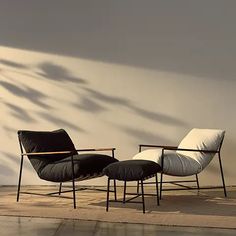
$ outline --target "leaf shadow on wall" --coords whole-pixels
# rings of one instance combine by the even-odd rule
[[[81,84],[86,84],[87,82],[83,79],[77,77],[73,77],[70,73],[68,69],[66,69],[66,67],[49,62],[43,62],[36,67],[42,71],[43,72],[40,72],[36,73],[44,78],[46,78],[52,80],[64,82],[69,82]]]
[[[171,141],[168,139],[166,139],[163,135],[159,135],[158,132],[153,131],[153,132],[143,130],[143,129],[136,128],[125,126],[117,126],[121,129],[127,134],[132,136],[133,138],[133,142],[136,144],[144,143],[147,144],[159,144],[161,145],[166,144],[170,145]]]
[[[39,89],[35,89],[26,85],[21,82],[17,82],[12,76],[7,74],[8,70],[9,69],[5,68],[0,70],[6,72],[2,77],[6,79],[0,81],[0,85],[9,92],[18,97],[25,99],[33,104],[38,106],[46,112],[39,112],[38,114],[34,111],[27,111],[27,107],[25,110],[19,106],[11,101],[2,101],[3,104],[9,108],[10,115],[22,121],[31,122],[35,121],[32,115],[38,115],[42,118],[55,125],[56,124],[60,125],[64,127],[68,127],[74,130],[77,130],[81,132],[85,132],[85,130],[60,117],[56,117],[52,112],[50,113],[47,111],[55,109],[42,100],[49,97]],[[71,76],[68,70],[61,66],[45,62],[39,65],[36,68],[42,70],[44,73],[33,77],[39,80],[51,80],[55,81],[58,77],[59,82],[69,82],[81,84],[86,84],[85,80],[75,77]],[[7,60],[1,60],[0,63],[10,68],[9,72],[12,72],[11,68],[15,68],[14,73],[26,76],[28,80],[33,75],[37,75],[34,71],[35,68],[14,62]],[[31,73],[26,73],[21,70],[17,70],[20,69],[25,68]],[[40,77],[45,76],[47,77]]]
[[[31,112],[27,112],[26,109],[23,109],[18,106],[17,106],[13,104],[7,103],[9,102],[4,102],[4,103],[10,110],[10,114],[16,118],[20,120],[23,120],[27,122],[33,122],[34,120],[30,114],[29,113]]]
[[[87,97],[89,97],[90,101],[91,102],[86,104],[89,105],[87,106],[92,105],[85,110],[93,112],[99,112],[106,111],[106,109],[102,107],[101,106],[100,104],[114,105],[128,108],[129,109],[137,115],[142,117],[148,120],[156,122],[159,122],[163,124],[177,126],[181,126],[186,127],[187,123],[177,118],[172,117],[168,115],[164,114],[160,112],[150,111],[146,109],[139,107],[138,107],[131,101],[125,98],[117,97],[119,96],[108,95],[98,90],[94,91],[96,90],[86,87],[81,88],[84,89],[87,93]],[[95,109],[93,109],[94,105]],[[100,102],[99,104],[97,103]]]
[[[19,63],[4,59],[0,59],[0,64],[1,64],[11,67],[18,69],[27,69],[28,67],[29,66]]]
[[[107,94],[101,91],[92,89],[85,79],[81,79],[72,75],[72,73],[65,67],[49,62],[43,62],[31,67],[22,65],[18,65],[14,62],[8,61],[4,63],[11,67],[27,68],[31,73],[35,73],[35,75],[41,77],[37,79],[65,82],[68,82],[77,85],[75,90],[69,91],[76,94],[77,98],[76,102],[72,102],[69,104],[77,109],[83,110],[92,114],[111,111],[115,107],[118,109],[123,107],[128,109],[135,114],[140,117],[147,120],[165,125],[185,127],[187,126],[186,122],[162,113],[148,110],[141,107],[136,106],[132,101],[127,98]],[[55,109],[44,103],[43,100],[49,96],[39,91],[31,88],[25,85],[23,87],[6,81],[0,81],[0,83],[5,89],[22,98],[25,98],[44,109],[44,111],[38,111],[33,113],[33,115],[37,116],[55,125],[55,124],[85,133],[85,130],[79,127],[74,123],[60,117],[55,116],[52,112],[48,112],[49,109]],[[6,101],[5,104],[10,110],[10,114],[16,118],[30,122],[34,121],[31,114],[16,105]],[[137,137],[137,136],[144,137],[146,142],[153,142],[153,140],[159,140],[166,141],[155,135],[139,129],[138,127],[134,128],[121,127],[125,132]],[[43,71],[39,73],[34,72],[35,69]],[[83,93],[79,92],[83,90]]]
[[[26,85],[24,85],[24,88],[23,88],[12,83],[11,83],[4,81],[0,81],[0,85],[13,94],[21,98],[22,98],[26,99],[34,104],[39,106],[42,108],[47,109],[47,110],[51,108],[49,105],[41,101],[48,96],[39,91],[35,89],[31,88]]]
[[[20,154],[18,154],[14,155],[8,152],[1,151],[1,156],[5,157],[5,159],[8,159],[8,163],[7,163],[4,161],[1,162],[0,167],[1,171],[0,176],[11,177],[17,174],[18,174],[19,170],[20,169],[13,167],[16,166],[20,168]],[[32,172],[33,172],[31,165],[28,160],[24,162],[24,168]],[[19,153],[20,153],[20,149],[19,148]],[[11,164],[12,162],[13,164],[13,165]]]

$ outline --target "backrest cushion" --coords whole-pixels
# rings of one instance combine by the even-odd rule
[[[200,129],[194,128],[186,135],[179,145],[178,148],[194,149],[203,150],[211,150],[215,151],[219,150],[219,148],[222,142],[224,137],[225,131],[221,130],[211,129]],[[214,156],[215,154],[201,152],[181,151],[177,151],[177,153],[188,156],[194,159],[200,164],[201,164],[203,170],[207,165],[208,165]]]
[[[75,151],[75,154],[77,154],[73,143],[66,131],[62,129],[52,131],[34,131],[22,130],[18,131],[18,135],[21,142],[24,148],[27,153],[44,152],[68,151]],[[70,154],[62,154],[58,155],[42,155],[28,156],[29,160],[37,172],[47,164],[52,162],[57,161],[70,156]]]

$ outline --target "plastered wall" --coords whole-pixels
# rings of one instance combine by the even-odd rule
[[[235,170],[236,164],[235,154],[236,136],[235,122],[236,114],[235,104],[236,98],[236,28],[235,1],[202,0],[198,1],[190,0],[167,1],[163,0],[129,1],[103,0],[99,1],[45,0],[28,0],[14,1],[0,0],[0,178],[0,185],[7,184],[12,185],[17,184],[19,161],[19,147],[16,133],[18,129],[51,130],[59,128],[66,129],[77,147],[117,147],[116,157],[121,160],[129,159],[137,152],[139,143],[166,144],[177,144],[192,127],[226,129],[226,136],[222,151],[223,163],[227,185],[235,185],[236,174]],[[216,158],[207,169],[199,176],[201,185],[220,184],[218,162]],[[28,162],[26,161],[23,176],[23,184],[48,184],[38,179]],[[88,182],[92,184],[103,185],[105,179],[101,178]]]

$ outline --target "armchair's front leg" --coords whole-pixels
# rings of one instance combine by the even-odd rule
[[[160,186],[160,201],[162,198],[162,188],[163,178],[164,164],[164,149],[162,149],[161,164],[162,171],[161,171]]]
[[[224,176],[222,164],[220,152],[218,152],[219,163],[220,167],[221,176],[223,185],[224,193],[225,197],[227,197],[227,193],[224,179]]]
[[[73,194],[73,199],[74,209],[76,209],[76,203],[75,188],[75,178],[74,169],[74,165],[73,154],[71,157],[72,171],[72,180]]]
[[[22,176],[23,162],[24,157],[22,154],[21,157],[20,167],[19,176],[18,184],[17,197],[17,203],[19,200],[20,193],[21,181]]]

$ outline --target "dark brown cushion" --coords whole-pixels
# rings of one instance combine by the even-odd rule
[[[19,138],[22,143],[24,148],[27,153],[44,152],[70,151],[74,151],[74,154],[77,154],[75,147],[67,132],[63,129],[53,131],[34,131],[22,130],[18,131]],[[43,167],[49,163],[63,159],[71,155],[69,154],[58,154],[56,155],[40,155],[28,156],[31,163],[38,173]]]
[[[161,167],[155,162],[146,160],[125,160],[127,161],[122,161],[110,164],[105,169],[104,167],[103,173],[109,177],[109,178],[114,179],[128,181],[132,181],[144,179],[157,173],[161,171]]]
[[[87,179],[97,176],[101,176],[103,168],[112,163],[119,161],[114,158],[110,156],[106,155],[93,153],[81,154],[78,155],[73,143],[66,131],[62,129],[52,131],[28,131],[22,130],[18,131],[19,138],[22,143],[24,148],[27,153],[44,152],[69,151],[73,151],[74,167],[74,178],[76,179],[81,177]],[[27,155],[30,161],[37,173],[40,178],[46,180],[54,182],[63,182],[72,180],[72,169],[71,154],[57,154],[55,155],[32,155],[34,156]]]
[[[98,175],[102,176],[102,170],[108,165],[114,162],[117,162],[118,160],[110,156],[102,154],[91,153],[87,153],[85,154],[81,154],[73,156],[74,164],[74,178],[88,179]],[[56,162],[47,164],[39,173],[39,177],[42,179],[54,182],[61,182],[68,181],[72,179],[72,166],[71,157],[68,157],[61,160],[57,161]]]

